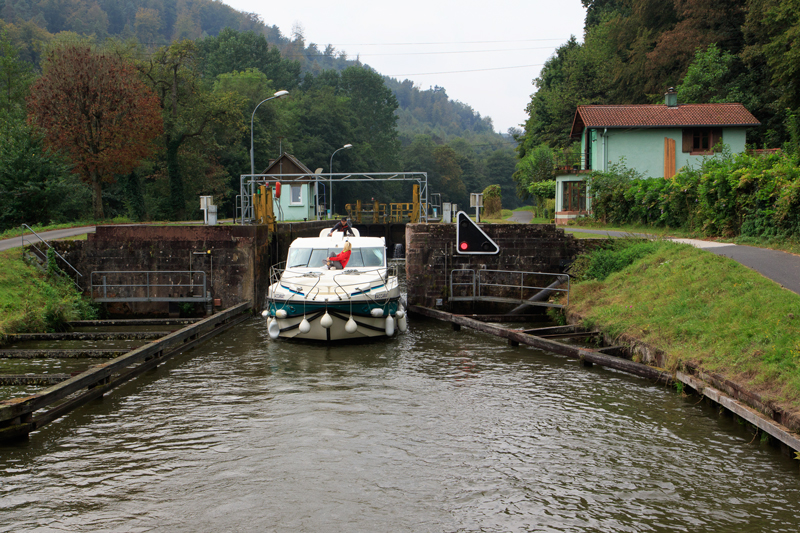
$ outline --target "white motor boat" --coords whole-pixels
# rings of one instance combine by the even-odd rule
[[[297,239],[291,244],[286,262],[272,267],[270,284],[267,294],[267,304],[262,314],[267,318],[269,336],[274,339],[281,337],[320,340],[338,340],[395,335],[395,329],[403,333],[407,328],[407,317],[402,305],[396,266],[388,266],[385,239],[381,237],[361,237],[354,227],[354,236],[347,236],[338,231],[329,236],[331,228],[321,230],[319,237]],[[351,244],[351,256],[342,270],[329,270],[326,266],[326,259],[341,253],[346,242]]]

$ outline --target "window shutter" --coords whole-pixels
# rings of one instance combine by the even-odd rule
[[[722,139],[722,128],[712,128],[711,133],[711,148],[713,149]]]
[[[682,131],[682,152],[687,153],[692,152],[693,142],[693,130],[690,128],[684,128]]]

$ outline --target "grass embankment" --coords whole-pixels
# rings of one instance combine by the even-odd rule
[[[632,243],[615,244],[616,250],[603,250],[581,259],[577,270],[598,279],[573,283],[569,308],[585,318],[587,327],[599,327],[614,336],[627,334],[663,351],[668,355],[669,370],[675,371],[688,361],[733,381],[790,411],[800,412],[800,297],[734,261],[685,245],[664,241]]]
[[[79,293],[69,280],[55,276],[49,276],[38,269],[25,263],[22,259],[19,250],[11,250],[0,253],[0,342],[4,335],[11,333],[52,331],[60,329],[65,321],[96,317],[94,308]]]

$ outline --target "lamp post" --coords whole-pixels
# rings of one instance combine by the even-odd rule
[[[250,179],[252,184],[254,172],[254,138],[253,134],[254,124],[254,116],[256,111],[261,104],[270,100],[283,97],[289,94],[289,92],[285,90],[276,91],[273,96],[263,100],[257,104],[251,116],[251,134],[250,153],[251,175]],[[244,204],[245,206],[244,197],[244,190],[240,190],[240,194],[242,197],[242,224],[244,221]]]
[[[254,116],[256,111],[261,104],[270,100],[283,97],[289,94],[285,89],[280,91],[276,92],[273,96],[261,101],[255,108],[252,114],[251,119],[251,137],[250,152],[251,174],[251,180],[254,173],[254,145],[253,136]]]
[[[348,149],[352,148],[352,144],[347,143],[342,147],[334,151],[330,158],[329,169],[329,191],[330,199],[329,199],[331,210],[331,216],[334,213],[333,208],[332,181],[332,171],[333,169],[332,164],[333,158],[336,153],[341,150]]]

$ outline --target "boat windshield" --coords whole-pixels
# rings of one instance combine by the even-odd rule
[[[290,248],[287,263],[287,268],[299,268],[304,267],[317,268],[323,266],[327,258],[334,256],[341,252],[341,248]],[[351,256],[347,264],[347,268],[354,267],[371,267],[375,268],[385,266],[385,250],[381,247],[364,247],[351,249]]]

